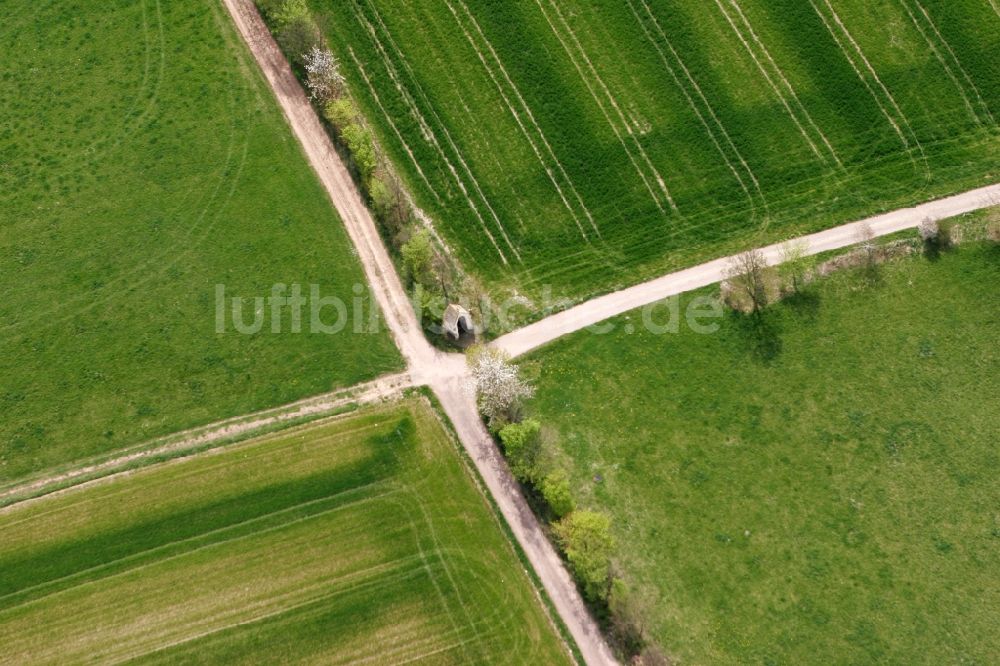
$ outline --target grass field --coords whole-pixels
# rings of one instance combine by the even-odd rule
[[[363,276],[341,224],[219,2],[0,2],[0,40],[5,44],[0,89],[0,265],[4,289],[0,315],[0,482],[195,425],[349,385],[402,366],[388,335],[306,335],[267,332],[251,336],[215,332],[215,284],[225,284],[230,296],[267,296],[274,283],[320,284],[323,295],[339,295],[349,302]]]
[[[533,355],[526,366],[540,378],[531,411],[547,424],[574,465],[573,477],[584,505],[602,508],[614,517],[622,568],[632,587],[649,596],[651,633],[684,664],[992,663],[1000,652],[1000,531],[997,432],[1000,421],[1000,250],[996,247],[967,246],[934,262],[918,256],[883,266],[881,285],[862,288],[856,276],[841,274],[819,284],[808,298],[771,307],[765,318],[773,339],[764,358],[755,337],[730,317],[716,334],[694,334],[683,323],[679,334],[625,333],[640,320],[636,312],[613,321],[616,331],[603,336],[581,331]]]
[[[392,157],[467,267],[496,283],[535,296],[546,283],[567,296],[583,296],[764,241],[815,230],[866,214],[1000,179],[1000,65],[994,55],[1000,47],[1000,15],[993,0],[686,0],[668,3],[637,0],[487,2],[476,0],[308,0],[328,28],[329,42],[342,60],[352,88]]]
[[[150,663],[391,663],[567,663],[569,659],[499,523],[431,408],[422,400],[414,399],[237,445],[219,452],[169,463],[0,511],[0,662],[21,663],[134,660]]]

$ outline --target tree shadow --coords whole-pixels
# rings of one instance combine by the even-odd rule
[[[811,322],[817,318],[819,311],[821,302],[821,298],[818,292],[812,289],[807,289],[798,290],[785,298],[782,303],[790,308],[795,314],[805,318]]]
[[[775,361],[782,352],[783,345],[781,337],[781,330],[777,320],[773,313],[759,311],[755,313],[746,314],[734,312],[730,312],[730,324],[745,349],[754,360],[766,365]]]

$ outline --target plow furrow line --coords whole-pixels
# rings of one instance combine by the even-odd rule
[[[518,261],[522,261],[521,257],[517,248],[510,239],[500,219],[482,190],[478,181],[454,141],[447,126],[442,120],[428,97],[424,91],[403,53],[371,0],[367,0],[367,4],[371,9],[382,31],[414,85],[417,93],[421,98],[446,139],[456,158],[463,168],[470,182],[495,222],[505,242]]]
[[[905,0],[900,0],[900,4],[910,19],[912,23],[931,51],[955,87],[974,123],[981,125],[982,123],[975,110],[964,88],[954,73],[952,69],[930,37],[921,25],[917,18]]]
[[[770,65],[778,79],[784,87],[795,106],[829,152],[830,156],[839,167],[843,166],[836,152],[826,136],[813,119],[798,96],[789,80],[772,56],[769,50],[754,29],[749,19],[744,13],[737,0],[729,0],[730,4],[738,15],[752,39]],[[813,150],[820,159],[825,159],[816,146],[794,113],[784,94],[780,90],[767,73],[763,65],[726,11],[720,0],[716,0],[716,3],[772,88]]]
[[[649,178],[643,171],[632,152],[628,147],[618,127],[614,122],[604,103],[599,98],[590,80],[564,38],[558,30],[543,6],[541,0],[535,0],[536,4],[553,33],[561,45],[583,81],[592,98],[602,113],[606,121],[624,150],[660,212],[666,212],[661,203],[660,198],[651,184]],[[671,206],[676,210],[676,206],[670,201]],[[627,131],[628,125],[624,123]]]
[[[665,68],[681,91],[688,104],[700,122],[725,163],[736,179],[748,199],[751,209],[755,208],[753,197],[736,167],[729,158],[714,132],[674,69],[670,64],[663,50],[649,30],[633,4],[632,0],[628,0],[629,7],[640,26],[647,40],[652,44]],[[720,127],[726,140],[743,165],[749,170],[725,129]],[[706,100],[705,104],[713,118],[718,124],[717,120]],[[700,95],[700,89],[694,84],[695,89]],[[660,29],[661,37],[666,37]],[[752,171],[749,176],[753,179]],[[654,19],[654,24],[659,28]]]
[[[646,0],[639,0],[656,31],[669,50],[674,60],[681,69],[690,85],[704,106],[707,112],[750,179],[762,202],[766,206],[762,190],[756,177],[718,116],[695,78],[669,39]],[[643,29],[647,37],[657,51],[665,67],[674,79],[729,167],[733,172],[741,187],[750,199],[751,207],[754,207],[751,195],[743,179],[728,157],[702,113],[675,71],[670,65],[665,53],[650,33],[631,0],[628,0],[630,8]]]
[[[578,216],[566,197],[551,168],[546,163],[544,158],[535,141],[531,136],[517,111],[497,78],[495,73],[472,36],[463,24],[450,0],[444,0],[467,40],[472,47],[521,131],[572,218],[584,240],[589,243],[590,241]],[[488,47],[495,61],[503,71],[503,66],[492,47]],[[567,177],[558,162],[548,149],[552,158],[559,167],[563,177]],[[483,40],[488,42],[477,23],[476,28]],[[536,130],[541,136],[541,130],[531,117],[531,120]],[[514,87],[513,82],[507,77],[508,84]],[[467,7],[463,4],[466,13],[471,17]],[[526,106],[521,98],[522,108]]]
[[[829,0],[823,0],[832,17],[854,49],[862,62],[893,108],[901,121],[906,127],[919,151],[923,156],[923,149],[908,120],[892,94],[883,82],[857,42],[853,37]],[[815,7],[815,0],[810,0],[811,4]]]
[[[670,206],[676,211],[677,207],[663,177],[658,171],[632,130],[628,119],[621,110],[616,100],[590,59],[585,49],[568,22],[563,15],[556,0],[549,0],[550,5],[569,36],[577,48],[582,60],[586,63],[594,78],[605,94],[608,101],[617,114],[622,125],[631,137],[636,148],[655,178],[659,187]]]
[[[990,124],[994,124],[995,120],[988,106],[982,96],[979,90],[961,63],[950,44],[939,30],[920,0],[914,0],[915,4],[942,45],[950,55],[953,62],[972,91],[975,95],[979,103],[986,115]]]
[[[827,17],[821,11],[814,0],[809,0],[810,4],[843,54],[861,82],[866,88],[883,115],[893,128],[905,148],[909,149],[911,145],[899,124],[892,116],[881,100],[872,85],[864,75],[860,68],[846,48],[843,39],[839,36]],[[915,159],[911,156],[911,160],[915,163]]]
[[[502,63],[492,44],[483,32],[478,22],[472,14],[463,0],[458,1],[466,13],[492,55],[500,71],[510,86],[530,121],[537,131],[540,139],[568,185],[583,212],[597,235],[600,236],[600,232],[590,211],[585,204],[581,196],[556,155],[535,118],[530,107],[524,99],[519,90]]]

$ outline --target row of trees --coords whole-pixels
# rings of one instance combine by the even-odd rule
[[[393,249],[402,261],[403,272],[426,324],[439,323],[445,306],[471,288],[472,282],[465,279],[426,227],[420,223],[415,209],[403,185],[380,150],[372,131],[352,99],[339,61],[326,45],[320,28],[303,0],[258,0],[258,5],[267,19],[281,48],[298,67],[310,96],[332,128],[339,143],[347,152],[354,166],[362,190],[368,199],[373,214],[382,227]],[[465,298],[470,302],[479,302],[477,298]]]
[[[753,249],[739,254],[730,261],[721,290],[723,299],[731,309],[758,315],[764,307],[780,298],[798,293],[814,278],[817,268],[814,259],[806,253],[808,248],[804,241],[792,241],[783,245],[780,263],[772,268],[761,250]],[[850,267],[861,267],[863,277],[870,282],[877,282],[880,263],[892,256],[889,246],[879,245],[871,226],[864,224],[857,229],[857,247],[818,268],[833,270]],[[956,243],[960,227],[950,222],[941,222],[928,218],[917,227],[924,253],[933,258]]]
[[[585,598],[607,616],[613,636],[624,651],[641,659],[640,663],[648,665],[667,663],[645,629],[646,608],[631,592],[613,566],[617,545],[612,534],[610,518],[602,512],[579,508],[575,500],[567,465],[538,420],[524,416],[524,402],[534,395],[533,387],[522,377],[520,368],[500,351],[492,348],[479,347],[470,349],[467,357],[476,392],[478,406],[491,432],[498,437],[512,473],[518,481],[541,498],[551,519],[551,528],[556,542],[564,554]]]

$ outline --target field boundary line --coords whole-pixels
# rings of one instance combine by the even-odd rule
[[[389,44],[397,55],[399,60],[413,84],[417,93],[423,101],[449,145],[455,157],[465,171],[470,183],[491,215],[503,239],[518,261],[523,262],[516,246],[512,243],[502,222],[486,196],[474,174],[455,143],[447,126],[442,120],[411,68],[401,48],[399,47],[377,9],[370,0],[366,3],[373,13]],[[352,0],[352,6],[355,10],[356,16],[365,22],[376,46],[383,55],[383,59],[388,63],[387,53],[375,34],[374,27],[362,13],[359,4],[359,0]]]
[[[489,344],[515,358],[557,339],[611,318],[675,295],[711,285],[722,281],[735,256],[729,256],[663,275],[645,282],[589,300],[500,337]],[[781,264],[783,250],[788,243],[803,243],[806,256],[842,248],[859,243],[859,231],[867,227],[878,237],[914,228],[927,219],[940,220],[986,208],[1000,205],[1000,182],[988,186],[884,213],[760,248],[769,265]]]
[[[546,164],[541,153],[497,78],[472,36],[463,24],[450,0],[445,0],[446,5],[496,87],[498,91],[556,190],[560,198],[572,217],[585,241],[591,243],[576,212],[569,202],[554,175],[550,166]],[[579,194],[554,152],[526,102],[504,66],[494,48],[465,3],[459,0],[459,3],[485,45],[504,78],[516,97],[523,111],[538,134],[551,159],[571,190],[594,231],[600,237],[600,232]]]
[[[310,397],[285,405],[222,420],[135,445],[121,451],[114,458],[89,464],[39,479],[9,486],[0,490],[0,503],[20,495],[44,492],[46,488],[63,484],[76,485],[74,481],[87,482],[124,471],[132,464],[166,455],[184,455],[186,451],[194,452],[203,447],[235,438],[242,438],[266,428],[294,420],[319,416],[351,404],[366,405],[389,399],[415,385],[408,372],[387,376],[332,392]],[[0,513],[32,497],[27,497],[0,507]]]

